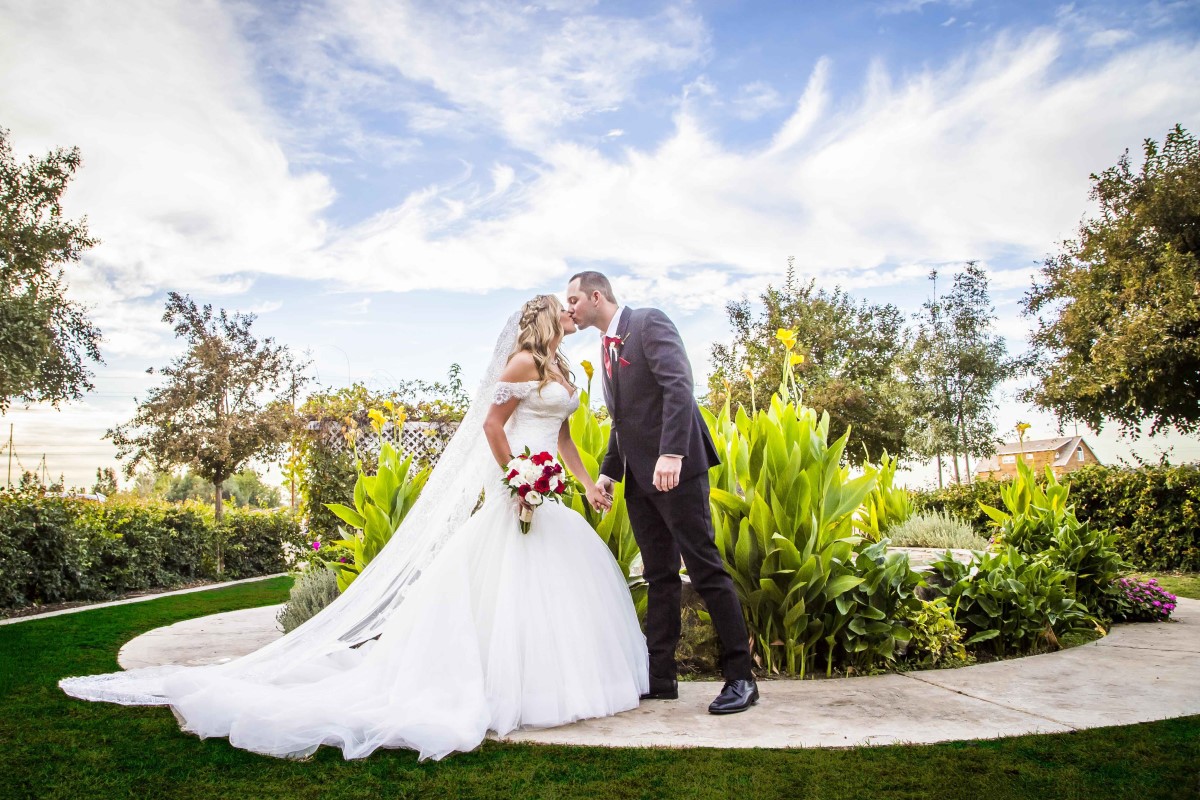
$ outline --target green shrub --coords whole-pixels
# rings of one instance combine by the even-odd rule
[[[127,592],[170,587],[197,580],[238,578],[284,571],[283,543],[299,541],[299,522],[290,512],[230,511],[218,526],[210,507],[192,503],[177,504],[115,500],[103,503],[17,492],[0,492],[0,607],[11,608],[37,603],[111,599]]]
[[[1090,466],[1068,474],[1079,520],[1116,533],[1116,544],[1123,557],[1139,570],[1200,572],[1200,465],[1144,465],[1136,469],[1124,469]]]
[[[944,556],[933,563],[931,568],[939,578],[937,582],[954,614],[955,621],[965,629],[969,637],[964,643],[968,647],[990,641],[992,650],[999,655],[1027,652],[1045,647],[1057,648],[1059,636],[1095,628],[1096,622],[1068,589],[1069,572],[1043,560],[1025,557],[1013,546],[1005,546],[998,552],[976,553],[968,566]]]
[[[893,547],[913,547],[982,550],[987,549],[988,541],[977,534],[969,524],[946,512],[940,511],[927,511],[918,513],[888,530],[887,535]]]
[[[936,597],[930,601],[922,601],[918,607],[906,606],[900,617],[913,634],[905,654],[906,660],[917,666],[927,668],[949,668],[970,665],[975,659],[963,645],[964,629],[955,621],[953,611],[943,597]]]
[[[1013,547],[1027,557],[1039,559],[1067,572],[1066,589],[1094,616],[1111,620],[1119,593],[1115,581],[1130,568],[1117,551],[1115,535],[1078,520],[1070,500],[1071,485],[1059,482],[1047,466],[1041,481],[1035,481],[1032,469],[1018,461],[1018,475],[1000,491],[1007,512],[986,505],[982,508],[999,526],[996,541]]]
[[[290,592],[289,600],[277,616],[277,620],[285,634],[290,632],[314,616],[336,599],[339,595],[337,576],[330,570],[325,568],[307,569],[298,574]]]
[[[1116,534],[1115,544],[1121,555],[1138,570],[1200,572],[1200,465],[1173,466],[1164,464],[1125,468],[1091,465],[1069,473],[1063,479],[1070,484],[1076,515],[1080,521]],[[937,491],[916,493],[915,502],[919,509],[947,511],[970,522],[978,534],[988,535],[991,522],[979,503],[997,507],[1003,503],[1001,493],[1006,481],[986,479],[967,485],[950,485]]]

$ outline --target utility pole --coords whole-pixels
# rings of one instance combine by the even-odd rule
[[[12,478],[13,442],[13,423],[10,423],[10,436],[8,444],[8,459],[7,488],[11,489],[12,483]]]

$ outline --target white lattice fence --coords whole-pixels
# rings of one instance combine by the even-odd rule
[[[407,422],[398,429],[390,420],[382,428],[382,434],[378,434],[368,425],[360,425],[355,432],[356,442],[359,454],[366,466],[377,460],[381,441],[388,441],[405,457],[412,454],[420,465],[434,465],[458,426],[454,423]],[[346,437],[344,424],[340,421],[312,421],[308,427],[314,434],[321,447],[335,454],[352,453],[354,446]]]

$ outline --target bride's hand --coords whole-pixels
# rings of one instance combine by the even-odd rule
[[[607,511],[611,509],[612,503],[612,496],[598,483],[587,488],[586,496],[587,500],[594,510],[599,511]],[[611,483],[605,485],[610,488]]]

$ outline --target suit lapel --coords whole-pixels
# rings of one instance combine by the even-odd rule
[[[620,362],[624,348],[623,343],[612,360],[612,382],[613,406],[614,410],[619,410],[621,398],[620,373]],[[632,311],[627,307],[623,309],[617,326],[616,335],[624,342],[630,326]]]

